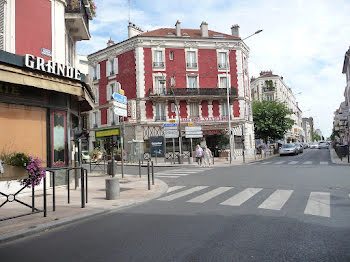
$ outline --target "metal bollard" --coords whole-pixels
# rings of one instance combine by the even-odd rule
[[[47,198],[46,189],[46,175],[45,175],[43,183],[44,198],[43,205],[44,213],[44,217],[47,217],[47,200],[46,196]]]
[[[32,183],[32,212],[36,211],[35,210],[35,197],[34,186]]]
[[[152,185],[156,184],[154,182],[154,165],[152,160],[151,164],[152,170]]]
[[[81,208],[85,208],[85,194],[84,189],[85,191],[84,183],[85,185],[84,181],[85,183],[84,178],[84,172],[82,168],[81,169]]]
[[[148,190],[152,189],[151,188],[150,181],[150,162],[148,161],[147,169],[148,177]]]
[[[141,160],[139,158],[139,176],[141,179]]]
[[[52,172],[52,184],[53,196],[52,200],[53,202],[53,211],[55,211],[56,207],[55,209],[56,205],[55,207],[55,172]]]
[[[67,181],[68,179],[67,186],[67,191],[68,195],[67,193],[68,201],[68,205],[70,202],[70,171],[68,168],[66,172],[67,174]]]
[[[84,169],[85,175],[85,190],[86,194],[85,199],[86,197],[86,203],[88,203],[88,170],[86,169]]]

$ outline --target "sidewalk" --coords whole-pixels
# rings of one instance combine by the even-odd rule
[[[43,213],[39,213],[12,219],[4,221],[0,221],[0,243],[12,240],[70,223],[101,214],[117,210],[121,208],[145,202],[152,199],[156,198],[165,193],[168,187],[162,180],[155,179],[155,185],[151,185],[151,191],[147,187],[147,176],[140,178],[137,176],[125,175],[123,179],[118,175],[120,183],[120,198],[117,200],[106,200],[105,184],[105,180],[108,176],[98,173],[89,173],[88,184],[88,201],[85,208],[81,208],[81,193],[80,189],[74,191],[74,185],[71,183],[71,200],[69,205],[67,202],[67,190],[66,186],[56,187],[56,211],[52,212],[52,189],[47,189],[47,217],[43,217]],[[30,212],[32,210],[16,202],[6,203],[1,209],[0,207],[0,218],[19,215]],[[35,207],[42,210],[43,204],[42,190],[37,190],[35,200]],[[27,193],[23,193],[18,199],[26,203],[31,204],[31,195]],[[0,204],[5,198],[1,198]],[[15,193],[13,192],[4,192],[7,193]]]
[[[330,151],[330,155],[332,163],[342,165],[350,165],[350,163],[348,163],[348,158],[347,156],[341,159],[340,159],[336,153],[334,148],[330,147],[329,150]]]

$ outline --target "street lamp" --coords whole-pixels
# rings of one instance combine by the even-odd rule
[[[243,39],[241,40],[243,41],[251,37],[252,36],[257,34],[263,31],[262,28],[261,30],[257,30],[256,32],[252,34],[247,37],[246,37]]]

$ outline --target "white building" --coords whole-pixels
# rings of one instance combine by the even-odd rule
[[[285,103],[288,108],[293,112],[289,117],[294,120],[294,124],[291,130],[288,131],[285,136],[285,142],[296,141],[304,141],[304,131],[302,125],[302,112],[298,106],[295,96],[292,91],[285,83],[282,76],[276,75],[271,71],[261,71],[259,77],[251,79],[251,85],[252,99],[262,101],[262,100],[275,101],[279,101]]]

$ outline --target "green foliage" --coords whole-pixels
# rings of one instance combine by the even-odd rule
[[[230,142],[229,139],[229,135],[226,134],[226,135],[219,136],[217,142],[218,148],[222,150],[223,149],[225,149]]]
[[[323,139],[313,131],[312,130],[311,136],[312,134],[312,139],[313,143],[315,141],[320,141]]]
[[[263,139],[266,143],[270,139],[274,140],[279,139],[283,139],[286,132],[292,128],[294,121],[287,116],[293,113],[284,105],[286,104],[276,101],[254,101],[252,106],[253,112],[253,116],[255,128],[255,133],[256,137]]]
[[[10,154],[4,154],[0,157],[2,160],[4,164],[21,167],[23,167],[27,166],[30,161],[30,157],[23,153],[12,153]]]
[[[273,86],[273,81],[271,80],[266,80],[265,82],[266,86],[272,88]]]

